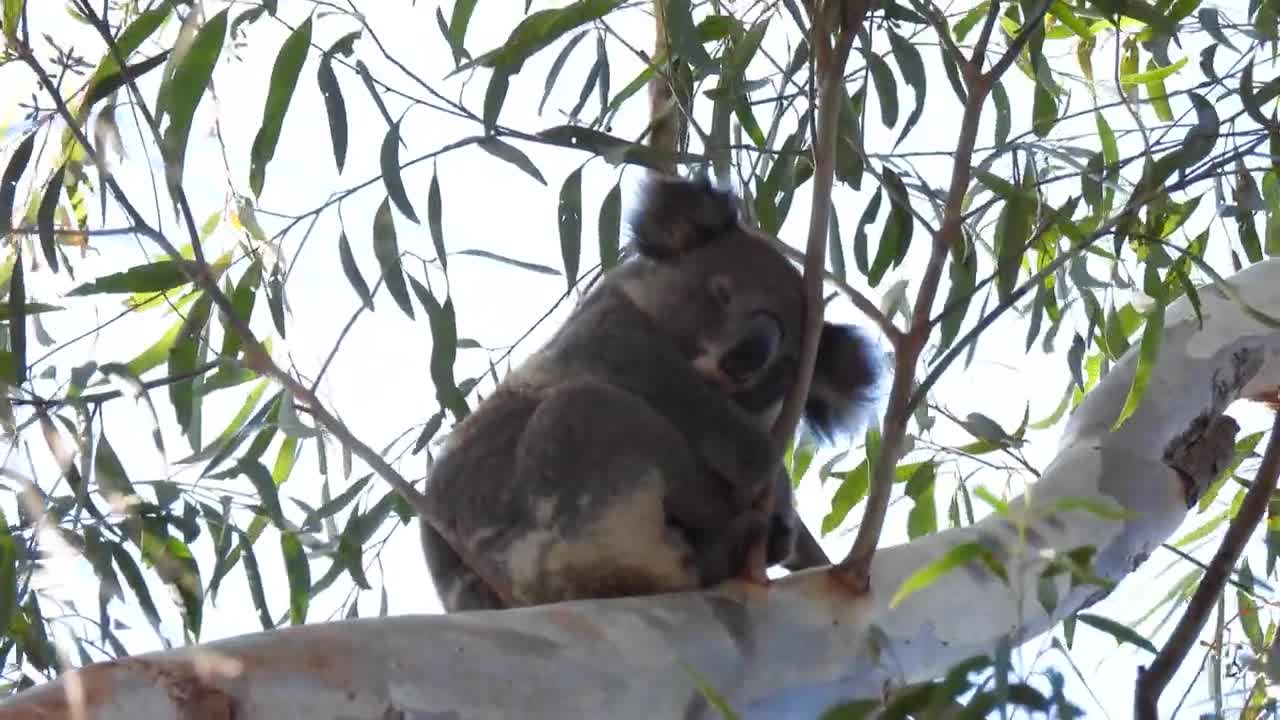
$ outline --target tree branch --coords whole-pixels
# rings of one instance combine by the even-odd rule
[[[932,329],[929,320],[949,251],[962,243],[963,201],[971,180],[972,159],[984,103],[996,77],[981,75],[981,57],[962,67],[968,89],[942,222],[934,234],[930,257],[916,296],[911,326],[896,345],[894,376],[885,417],[878,457],[868,459],[872,475],[865,511],[853,545],[837,570],[839,576],[861,592],[868,589],[870,567],[883,527],[892,490],[897,460],[900,456],[910,415],[910,401],[916,366]]]
[[[1165,645],[1149,666],[1139,668],[1135,690],[1134,711],[1136,720],[1158,720],[1157,703],[1159,697],[1197,639],[1215,605],[1245,546],[1266,513],[1280,473],[1280,414],[1276,414],[1263,459],[1235,517],[1231,521],[1221,543],[1186,609]]]
[[[836,143],[841,111],[844,105],[844,71],[853,42],[861,27],[868,9],[866,0],[839,0],[841,12],[839,28],[829,28],[825,22],[826,13],[814,13],[810,42],[815,54],[816,80],[820,86],[817,111],[811,214],[803,267],[805,310],[804,332],[796,379],[772,428],[771,436],[776,447],[784,447],[795,434],[810,388],[823,321],[822,285],[826,269],[825,255],[832,204]],[[752,547],[747,560],[748,574],[758,579],[765,578],[767,539],[762,539]],[[767,494],[761,509],[767,515],[772,511],[774,498]],[[832,30],[837,30],[836,44],[831,45]]]

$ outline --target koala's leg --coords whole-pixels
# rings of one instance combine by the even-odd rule
[[[671,423],[634,395],[606,384],[587,380],[563,384],[545,396],[530,420],[517,448],[515,487],[525,497],[537,529],[511,544],[507,559],[517,601],[532,604],[574,599],[640,595],[705,588],[699,558],[692,536],[728,526],[735,515],[725,483],[700,469],[686,440]]]
[[[442,606],[447,613],[477,610],[501,609],[505,606],[476,573],[469,569],[445,539],[431,527],[425,519],[420,518],[421,542],[430,574]]]

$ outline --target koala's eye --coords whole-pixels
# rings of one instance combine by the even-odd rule
[[[721,275],[712,277],[709,281],[709,289],[713,297],[719,304],[728,306],[732,299],[732,284],[728,277]]]

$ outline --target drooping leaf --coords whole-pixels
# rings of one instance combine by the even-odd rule
[[[906,121],[895,143],[896,148],[917,123],[923,112],[927,90],[927,77],[920,52],[908,41],[888,27],[892,51],[905,81],[913,90],[915,106]]]
[[[434,248],[442,269],[447,275],[447,253],[443,237],[442,222],[442,200],[437,168],[433,174],[428,193],[428,224]]]
[[[324,101],[335,162],[339,173],[344,169],[348,143],[348,125],[345,102],[341,87],[333,70],[333,57],[337,54],[348,56],[352,55],[354,42],[360,35],[360,31],[354,31],[344,36],[332,45],[322,54],[317,73],[317,83]]]
[[[485,133],[491,135],[495,132],[498,117],[504,104],[509,87],[511,74],[502,69],[495,69],[490,78],[483,103],[482,120]]]
[[[401,142],[399,119],[386,133],[382,142],[380,154],[380,162],[382,177],[389,196],[399,210],[410,220],[415,223],[419,222],[418,218],[406,193],[401,174],[401,166],[399,158],[399,150]]]
[[[311,41],[312,21],[310,15],[283,43],[278,53],[273,66],[261,123],[252,145],[250,157],[250,185],[254,195],[260,197],[264,186],[266,169],[274,155],[283,125]]]
[[[553,62],[545,80],[543,94],[538,107],[538,115],[542,113],[547,100],[563,67],[578,43],[588,34],[590,30],[583,30],[572,38],[562,49]]]
[[[309,601],[311,585],[309,564],[303,552],[302,544],[292,532],[283,532],[281,536],[281,545],[289,586],[290,608],[289,614],[291,623],[295,625],[305,624]]]
[[[58,270],[57,244],[55,224],[55,214],[61,198],[67,165],[63,164],[54,172],[45,188],[37,212],[37,226],[41,247],[45,258],[50,268],[55,274]]]
[[[1126,400],[1112,428],[1113,431],[1119,429],[1136,411],[1146,391],[1163,336],[1164,324],[1164,306],[1158,306],[1148,313],[1139,351],[1138,361]]]
[[[11,156],[0,179],[0,234],[8,234],[14,226],[12,217],[16,197],[17,185],[31,158],[37,133],[31,132],[18,145]]]
[[[162,85],[161,95],[157,102],[157,112],[168,114],[169,120],[162,139],[166,168],[166,177],[171,193],[182,185],[186,149],[194,114],[209,85],[213,70],[220,56],[226,33],[228,7],[216,15],[197,31],[190,47],[173,68],[172,76]]]
[[[469,23],[476,5],[476,0],[455,0],[454,5],[448,27],[448,37],[454,57],[455,64],[461,63],[462,59],[466,54],[464,47],[464,42]]]
[[[360,273],[353,256],[345,231],[340,232],[339,245],[340,262],[347,279],[365,307],[371,310],[373,309],[373,302],[369,287]]]
[[[432,340],[430,363],[430,371],[439,404],[452,413],[456,421],[460,421],[470,413],[467,403],[454,378],[454,363],[456,358],[458,343],[456,320],[451,298],[446,298],[443,304],[439,303],[431,292],[415,278],[410,276],[410,281],[419,300],[427,311],[431,328]]]
[[[546,185],[546,181],[537,168],[530,160],[527,155],[515,147],[496,138],[489,138],[477,144],[483,149],[495,157],[512,164],[532,177],[542,185]]]
[[[398,246],[394,221],[391,211],[389,198],[384,198],[375,215],[373,227],[373,242],[374,252],[380,266],[383,280],[392,297],[403,312],[412,319],[414,314],[405,281]]]
[[[615,184],[606,195],[601,207],[598,224],[598,239],[602,270],[606,272],[616,265],[618,258],[621,227],[621,200],[620,182]]]
[[[886,128],[892,128],[896,124],[898,112],[898,94],[897,83],[893,73],[888,64],[876,53],[870,51],[863,53],[876,89],[880,108],[881,121]]]
[[[9,316],[8,324],[9,338],[9,347],[13,360],[13,383],[19,385],[26,382],[28,373],[26,351],[26,297],[22,256],[22,243],[14,243],[15,253],[15,260],[10,280],[7,304]]]
[[[558,207],[558,222],[562,257],[567,285],[570,289],[576,284],[581,251],[581,198],[582,166],[580,166],[566,178],[560,192]]]

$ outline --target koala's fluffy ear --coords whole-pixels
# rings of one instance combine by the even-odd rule
[[[811,387],[804,409],[804,418],[811,431],[821,440],[828,442],[838,435],[862,430],[875,408],[882,370],[874,341],[854,326],[827,323],[823,324]]]
[[[737,224],[739,217],[737,201],[733,193],[715,188],[705,175],[691,180],[668,176],[651,176],[644,181],[637,209],[630,220],[632,243],[639,255],[655,260],[671,259],[709,241]]]

